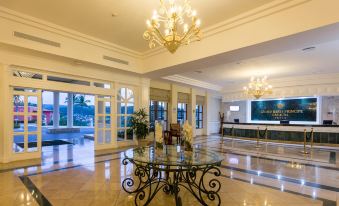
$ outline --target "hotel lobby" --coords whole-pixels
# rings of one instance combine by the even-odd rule
[[[211,206],[339,206],[339,0],[125,0],[121,1],[59,0],[0,0],[0,205],[9,206],[88,206],[198,205]]]

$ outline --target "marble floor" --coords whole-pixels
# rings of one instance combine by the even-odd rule
[[[195,138],[195,146],[205,148],[218,152],[224,159],[220,167],[221,175],[218,179],[222,184],[220,194],[222,201],[221,205],[238,206],[319,206],[339,206],[339,168],[338,160],[339,150],[335,148],[314,148],[309,155],[300,154],[300,146],[261,143],[261,148],[255,148],[256,141],[243,141],[225,137],[222,141],[218,135],[204,136]],[[74,206],[97,205],[134,205],[134,197],[121,190],[121,184],[124,178],[133,175],[133,166],[121,164],[124,149],[103,151],[99,153],[93,151],[93,142],[86,140],[85,144],[79,145],[64,145],[47,147],[43,147],[43,159],[39,161],[26,163],[34,166],[22,166],[17,163],[5,165],[0,165],[0,205],[70,205]],[[173,196],[160,192],[153,200],[150,205],[175,205]],[[181,190],[180,195],[183,201],[183,205],[200,205],[190,193]]]

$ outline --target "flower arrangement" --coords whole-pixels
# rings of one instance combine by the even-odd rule
[[[193,146],[193,133],[192,126],[187,122],[189,121],[185,121],[184,125],[183,126],[183,133],[185,148],[187,150],[191,150],[193,149],[192,144]]]
[[[138,140],[140,139],[144,139],[149,133],[149,127],[148,116],[144,108],[141,108],[133,113],[130,120],[131,128],[134,132]]]
[[[161,123],[157,122],[155,124],[155,137],[156,147],[158,148],[162,148],[163,146],[163,128]]]

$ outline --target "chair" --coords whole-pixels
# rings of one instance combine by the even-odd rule
[[[166,130],[163,132],[164,140],[165,144],[168,145],[172,145],[172,139],[171,132]]]
[[[176,123],[172,123],[174,124],[170,124],[170,128],[171,138],[172,140],[172,137],[176,137],[177,141],[177,143],[178,145],[181,141],[181,129],[180,124]]]

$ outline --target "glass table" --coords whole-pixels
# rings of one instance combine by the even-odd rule
[[[163,192],[167,195],[174,195],[176,205],[182,205],[182,201],[179,195],[181,189],[185,189],[191,193],[202,205],[221,205],[219,193],[221,185],[217,178],[221,174],[219,167],[223,159],[220,155],[214,152],[199,148],[195,148],[191,151],[184,151],[181,146],[168,145],[159,150],[152,147],[141,147],[130,149],[125,151],[125,157],[122,161],[124,165],[133,164],[134,172],[133,176],[125,178],[122,183],[122,187],[127,193],[135,195],[135,205],[148,205],[159,191]]]

